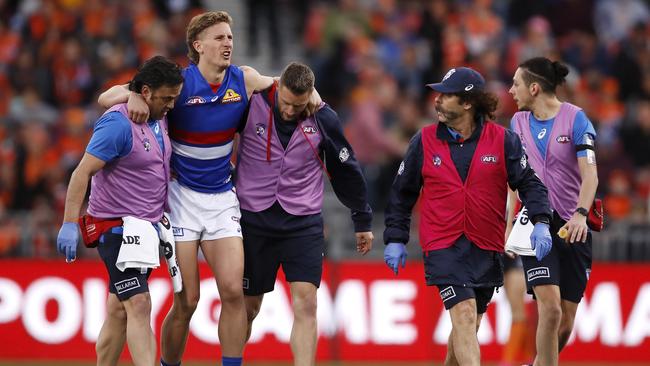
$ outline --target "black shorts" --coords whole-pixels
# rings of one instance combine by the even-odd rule
[[[540,285],[556,285],[560,287],[561,298],[576,303],[580,302],[585,290],[592,266],[592,239],[591,232],[589,232],[585,243],[578,242],[570,244],[557,236],[557,232],[566,222],[554,213],[554,218],[550,229],[553,241],[553,245],[550,253],[539,262],[534,256],[521,256],[525,272],[528,293],[534,295],[533,288]]]
[[[424,252],[423,254],[426,284],[430,286],[435,285],[450,285],[475,288],[482,287],[498,287],[503,285],[503,274],[502,255],[497,252],[482,249],[472,243],[463,235],[449,248]]]
[[[454,306],[462,301],[472,298],[476,299],[476,306],[477,314],[481,314],[485,313],[495,290],[495,287],[490,287],[472,288],[449,285],[437,285],[442,300],[444,305],[445,309],[449,310]]]
[[[511,270],[517,269],[519,270],[523,270],[523,266],[521,258],[521,256],[517,256],[513,259],[505,254],[503,256],[503,269],[504,273],[506,273]]]
[[[278,269],[281,265],[287,281],[292,282],[307,282],[319,287],[322,275],[324,243],[324,238],[322,232],[314,235],[291,237],[273,237],[258,235],[247,231],[242,224],[245,260],[243,285],[245,296],[256,296],[273,291]]]
[[[116,267],[116,263],[121,245],[122,239],[122,226],[116,226],[100,236],[99,243],[97,247],[99,254],[105,265],[108,271],[109,277],[109,292],[115,294],[121,302],[137,294],[149,292],[148,285],[148,279],[153,269],[145,269],[141,270],[133,268],[129,268],[122,272]]]
[[[477,313],[481,314],[485,312],[494,292],[495,288],[503,286],[503,274],[502,255],[497,252],[482,249],[472,243],[463,235],[451,247],[423,253],[426,284],[430,286],[437,286],[446,309],[449,309],[461,301],[475,297],[477,305]]]

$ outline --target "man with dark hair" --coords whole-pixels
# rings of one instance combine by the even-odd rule
[[[512,117],[512,130],[520,136],[531,165],[548,188],[549,198],[553,212],[551,227],[553,238],[552,251],[544,258],[529,256],[521,256],[526,275],[528,292],[536,297],[539,316],[536,341],[537,353],[535,365],[558,365],[559,353],[569,340],[578,306],[584,293],[591,270],[592,258],[591,236],[587,223],[587,217],[598,186],[597,167],[595,157],[595,129],[580,107],[559,100],[555,92],[557,86],[563,84],[569,71],[562,63],[542,57],[537,57],[523,62],[516,71],[510,91],[520,111]],[[559,230],[567,230],[566,239],[560,238]]]
[[[544,252],[550,249],[551,241],[549,230],[550,210],[545,188],[528,164],[517,135],[486,119],[492,118],[497,106],[496,95],[484,91],[485,81],[479,73],[469,68],[461,67],[449,70],[441,82],[427,85],[439,94],[435,99],[438,123],[423,128],[412,140],[394,181],[386,213],[384,239],[386,245],[384,257],[387,264],[397,275],[400,264],[404,268],[407,255],[405,245],[409,240],[411,209],[421,197],[420,238],[424,260],[426,284],[437,286],[445,307],[450,313],[452,325],[445,365],[480,365],[480,350],[476,334],[481,320],[495,289],[503,284],[501,256],[504,250],[505,221],[507,185],[519,191],[536,225],[530,239]]]
[[[199,265],[199,248],[214,275],[221,303],[218,330],[223,366],[241,366],[246,334],[246,315],[242,282],[244,259],[239,204],[234,190],[231,173],[231,159],[237,126],[244,117],[253,91],[266,90],[273,82],[273,78],[261,75],[252,67],[231,65],[234,42],[231,28],[232,18],[225,11],[210,11],[195,16],[188,24],[186,38],[191,64],[183,70],[186,81],[181,92],[180,101],[169,115],[172,150],[171,165],[176,177],[170,182],[169,199],[179,267],[183,277],[183,292],[175,294],[173,304],[163,323],[161,334],[161,365],[166,366],[180,366],[189,333],[189,324],[200,298]],[[114,86],[100,96],[99,103],[106,107],[128,100],[128,110],[135,120],[143,118],[147,112],[139,95],[128,91],[122,86]],[[313,106],[316,99],[320,100],[316,93],[308,106]]]
[[[167,112],[173,107],[182,87],[183,79],[180,67],[162,56],[155,56],[142,65],[129,85],[129,89],[141,94],[149,108],[149,121],[144,124],[137,124],[129,119],[125,104],[119,104],[106,111],[96,124],[85,154],[71,177],[67,193],[63,224],[57,238],[57,250],[65,255],[68,262],[75,261],[79,230],[78,219],[89,181],[92,176],[91,191],[87,213],[80,222],[84,224],[83,232],[95,236],[84,239],[86,246],[96,246],[109,274],[109,295],[107,303],[107,316],[99,335],[96,347],[98,365],[116,365],[126,339],[134,364],[151,366],[155,363],[156,343],[150,324],[151,304],[147,281],[152,269],[159,265],[158,250],[158,235],[154,226],[162,217],[167,195],[171,146],[167,133]]]
[[[249,338],[253,321],[259,312],[264,294],[273,290],[278,269],[281,265],[291,289],[294,320],[291,336],[291,344],[295,365],[314,365],[317,339],[316,293],[321,281],[324,245],[322,210],[323,190],[323,171],[327,174],[340,201],[350,208],[356,234],[357,251],[364,254],[371,250],[373,238],[371,230],[372,211],[367,201],[366,184],[351,147],[346,140],[337,114],[325,103],[312,117],[305,117],[305,109],[314,85],[313,71],[304,64],[292,63],[283,71],[278,88],[274,85],[267,91],[253,95],[247,120],[240,128],[241,143],[239,148],[237,166],[237,194],[241,204],[245,258],[244,277]]]

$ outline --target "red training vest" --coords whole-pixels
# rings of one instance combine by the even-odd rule
[[[465,182],[463,183],[452,160],[448,143],[437,138],[436,132],[438,124],[428,126],[422,129],[422,139],[424,156],[422,169],[423,183],[421,200],[420,243],[424,251],[437,250],[450,247],[464,233],[470,241],[482,249],[503,252],[506,221],[507,177],[504,148],[505,129],[491,122],[485,121]]]

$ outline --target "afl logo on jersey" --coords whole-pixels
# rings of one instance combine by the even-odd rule
[[[222,104],[238,102],[242,100],[241,96],[232,89],[227,89],[222,99]]]
[[[481,162],[482,162],[486,164],[495,164],[498,162],[498,158],[496,156],[492,155],[483,155],[481,158]]]
[[[571,140],[570,136],[566,135],[561,135],[556,138],[556,140],[557,142],[563,144],[570,143],[571,141]]]
[[[255,132],[258,136],[262,136],[265,132],[265,129],[264,124],[260,123],[258,123],[255,128]]]
[[[186,105],[205,104],[206,102],[206,101],[203,97],[199,96],[191,96],[193,97],[189,97],[185,103]]]
[[[317,130],[315,126],[303,126],[303,132],[306,134],[314,134],[318,131]]]
[[[434,155],[432,160],[434,165],[434,166],[439,167],[441,165],[442,161],[439,155]]]

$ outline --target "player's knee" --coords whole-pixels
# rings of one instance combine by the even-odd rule
[[[559,327],[562,317],[562,309],[559,303],[551,302],[546,303],[542,303],[539,308],[540,312],[539,316],[545,323],[554,325]]]
[[[178,315],[185,317],[188,319],[192,316],[196,309],[200,298],[199,292],[194,292],[190,293],[185,291],[183,291],[180,296],[174,298],[174,307],[176,308]]]
[[[476,327],[477,319],[477,314],[475,302],[466,300],[457,304],[452,307],[456,316],[454,322],[456,326],[469,326]]]
[[[301,317],[305,318],[310,317],[315,317],[317,312],[317,296],[301,296],[294,298],[293,306],[293,310],[296,317]]]
[[[107,317],[108,317],[115,321],[122,323],[122,322],[126,322],[127,316],[126,312],[124,308],[121,304],[109,306],[107,309]]]
[[[141,319],[148,318],[151,312],[151,298],[144,293],[134,295],[134,296],[125,301],[125,307],[128,314],[129,318],[133,317]]]
[[[219,285],[219,291],[220,299],[223,304],[230,304],[242,302],[244,297],[242,285],[241,281],[233,281]]]

